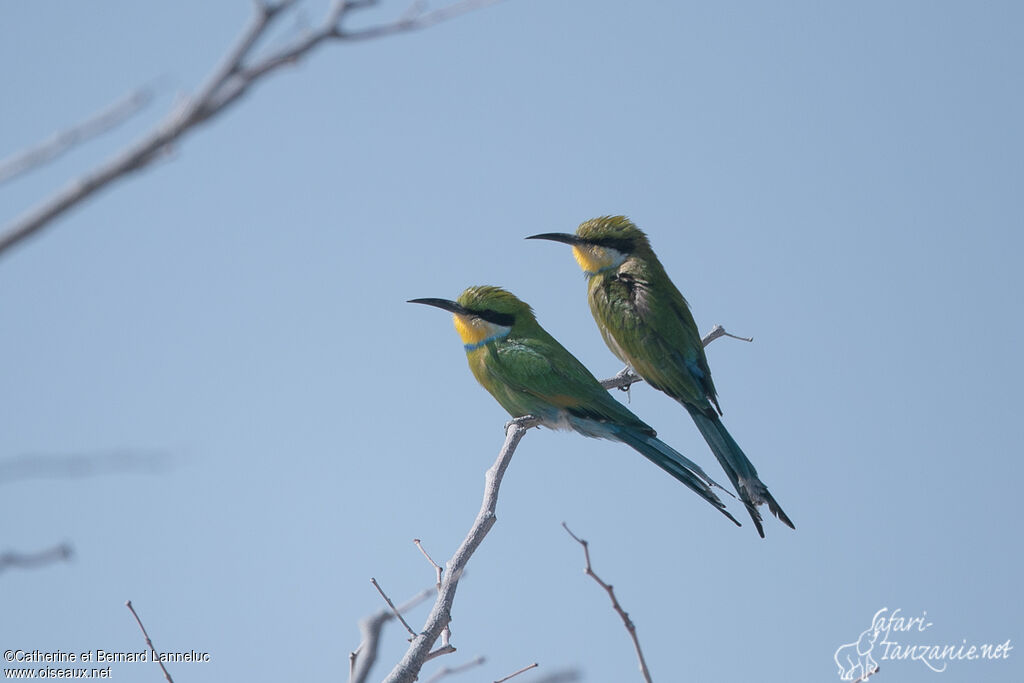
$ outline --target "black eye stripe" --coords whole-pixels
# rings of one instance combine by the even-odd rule
[[[634,244],[632,240],[628,238],[621,238],[609,237],[591,240],[587,240],[592,244],[602,247],[614,249],[624,254],[631,254],[634,250]]]
[[[514,314],[503,313],[489,309],[479,310],[471,310],[472,314],[490,323],[502,326],[509,327],[513,326],[515,319]]]

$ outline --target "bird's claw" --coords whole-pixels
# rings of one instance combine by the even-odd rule
[[[537,418],[532,415],[524,415],[512,419],[505,423],[504,428],[505,434],[507,435],[509,431],[513,426],[520,427],[527,427],[532,426],[536,422]]]

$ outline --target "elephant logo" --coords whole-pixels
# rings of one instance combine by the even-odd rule
[[[834,658],[838,668],[838,673],[841,680],[854,682],[863,681],[879,670],[879,666],[871,654],[876,642],[883,631],[873,624],[871,628],[866,629],[855,642],[843,644],[836,650]]]

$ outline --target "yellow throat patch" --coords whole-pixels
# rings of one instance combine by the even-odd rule
[[[477,347],[490,340],[507,334],[509,328],[489,322],[477,317],[466,316],[457,313],[453,315],[454,325],[464,345],[468,348]]]
[[[604,247],[592,245],[573,245],[573,253],[575,258],[583,271],[589,274],[595,274],[604,269],[618,266],[625,259],[624,255],[616,250]]]

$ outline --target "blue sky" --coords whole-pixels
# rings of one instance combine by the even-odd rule
[[[768,520],[764,542],[747,523],[739,530],[627,447],[544,430],[526,435],[506,476],[495,527],[473,560],[454,607],[453,655],[423,670],[488,657],[466,680],[494,680],[536,660],[542,674],[577,667],[589,681],[639,680],[627,635],[559,523],[591,541],[595,567],[635,620],[655,681],[838,680],[832,654],[859,635],[883,606],[934,624],[902,639],[906,645],[1019,642],[1021,428],[1021,255],[1024,218],[1024,56],[1021,5],[1012,2],[552,3],[510,0],[419,34],[325,49],[261,85],[243,103],[183,141],[169,158],[69,214],[46,233],[0,259],[0,457],[126,450],[167,455],[164,470],[62,480],[0,481],[1,552],[74,544],[72,563],[0,573],[2,649],[136,651],[145,645],[123,602],[131,598],[159,649],[209,651],[212,662],[171,666],[176,681],[345,679],[358,619],[382,607],[370,576],[399,601],[432,584],[433,572],[411,542],[418,537],[437,560],[451,556],[479,508],[484,472],[497,455],[507,415],[474,382],[448,315],[403,303],[413,297],[454,297],[470,284],[504,285],[533,305],[542,323],[601,378],[621,369],[600,339],[585,303],[585,284],[566,247],[521,239],[536,232],[567,232],[591,216],[625,212],[645,229],[703,331],[718,323],[756,342],[715,341],[708,354],[728,426],[798,528]],[[7,221],[148,130],[177,99],[196,89],[249,18],[250,3],[9,4],[0,23],[0,157],[43,139],[146,83],[158,83],[158,101],[129,124],[36,173],[0,187],[0,220]],[[681,407],[648,387],[637,386],[629,406],[672,445],[716,474],[714,458]],[[955,662],[941,675],[916,662],[883,662],[875,681],[1020,681],[1024,666],[1015,650],[1005,661]],[[376,673],[381,678],[407,645],[392,625]],[[114,678],[159,681],[160,673],[120,664]],[[404,6],[386,5],[363,19],[394,17]],[[311,23],[324,10],[308,2]]]

